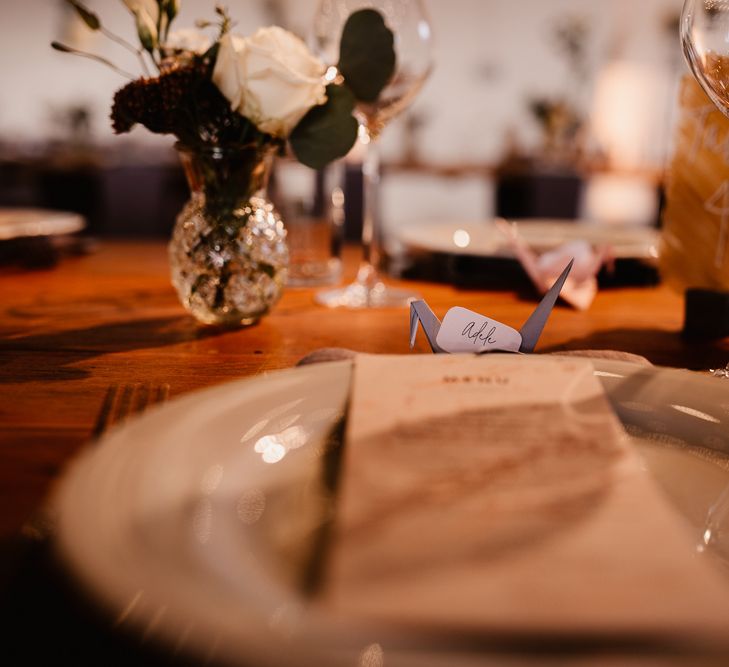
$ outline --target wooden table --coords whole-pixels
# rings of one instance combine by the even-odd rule
[[[164,244],[106,242],[88,256],[70,259],[48,271],[0,274],[0,484],[5,500],[0,507],[0,537],[12,536],[35,507],[62,466],[88,438],[107,388],[114,383],[144,382],[169,384],[172,396],[238,378],[294,365],[298,359],[319,347],[341,346],[372,353],[408,353],[408,316],[406,310],[347,311],[326,309],[313,303],[313,289],[289,289],[272,314],[253,327],[233,332],[200,327],[181,309],[170,284]],[[688,344],[679,337],[683,314],[682,298],[663,287],[601,291],[589,312],[578,312],[562,305],[556,308],[539,344],[539,351],[610,348],[642,354],[655,363],[704,369],[729,362],[729,344]],[[417,283],[416,287],[440,317],[451,305],[463,305],[519,328],[536,304],[536,295],[518,296],[509,292],[461,292],[443,285]],[[346,256],[347,278],[356,270],[357,253],[351,249]],[[427,344],[421,335],[416,350],[426,352]]]
[[[143,382],[169,385],[172,396],[246,376],[288,367],[316,348],[341,346],[372,353],[408,353],[408,315],[406,310],[351,311],[329,310],[313,303],[314,289],[289,290],[273,313],[256,326],[236,332],[200,327],[182,310],[169,283],[165,246],[160,243],[106,243],[87,256],[68,259],[52,270],[19,273],[0,270],[0,486],[3,500],[0,507],[0,571],[11,584],[3,606],[14,609],[15,625],[8,630],[25,654],[35,649],[36,665],[45,643],[64,654],[77,656],[76,664],[110,664],[107,656],[116,655],[115,665],[167,665],[166,659],[149,659],[149,649],[120,640],[96,611],[77,608],[75,592],[62,590],[66,572],[56,573],[49,555],[16,548],[20,526],[40,503],[48,488],[68,460],[88,440],[107,389],[112,384]],[[704,369],[727,364],[729,347],[725,342],[710,345],[685,343],[678,333],[682,324],[682,298],[663,287],[603,290],[588,313],[580,313],[560,304],[554,312],[540,342],[539,351],[612,348],[644,355],[655,363]],[[440,317],[451,305],[464,305],[519,328],[538,301],[533,293],[459,291],[444,285],[416,284],[417,288]],[[357,253],[351,249],[345,258],[348,279],[356,269]],[[430,353],[422,335],[416,351]]]

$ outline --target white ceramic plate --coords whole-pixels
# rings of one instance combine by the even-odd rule
[[[610,244],[615,258],[654,261],[658,256],[659,233],[649,228],[591,224],[585,222],[550,220],[540,220],[518,221],[518,228],[521,235],[532,248],[540,252],[555,248],[569,241],[584,240],[595,245]],[[449,222],[409,226],[399,231],[398,238],[406,247],[416,250],[448,254],[457,254],[482,257],[513,257],[512,253],[503,236],[488,220],[467,222]]]
[[[23,237],[53,236],[71,234],[82,230],[85,226],[84,218],[80,215],[73,213],[38,209],[0,208],[0,241]]]
[[[232,664],[261,665],[381,665],[381,646],[385,647],[386,665],[456,666],[493,663],[473,649],[431,651],[415,640],[368,627],[345,627],[334,619],[304,611],[301,581],[320,535],[323,517],[331,514],[331,501],[321,482],[326,440],[345,410],[351,371],[350,362],[335,362],[275,373],[193,393],[153,410],[108,434],[98,446],[88,449],[68,470],[59,488],[59,546],[75,574],[122,624],[145,636],[159,639],[171,649]],[[618,414],[632,434],[638,436],[646,464],[695,528],[698,542],[709,508],[729,482],[723,456],[711,452],[729,452],[729,381],[686,371],[653,368],[621,362],[594,360],[595,367]]]

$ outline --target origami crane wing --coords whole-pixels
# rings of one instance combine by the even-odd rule
[[[418,322],[420,322],[426,337],[434,353],[446,353],[437,343],[437,338],[441,325],[440,321],[433,312],[424,300],[417,300],[410,303],[410,349],[414,346],[417,334]]]
[[[545,295],[540,303],[522,327],[520,331],[522,338],[521,352],[528,353],[533,352],[567,278],[574,264],[574,259],[572,259],[562,273],[550,289]]]

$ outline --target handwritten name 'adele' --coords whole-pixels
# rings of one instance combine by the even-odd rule
[[[475,345],[479,344],[483,347],[495,344],[497,340],[493,337],[496,331],[496,326],[492,326],[487,332],[486,329],[489,325],[489,321],[484,321],[478,330],[476,327],[476,322],[471,322],[462,330],[462,335],[470,340]]]

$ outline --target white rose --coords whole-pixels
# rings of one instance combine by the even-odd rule
[[[251,120],[260,130],[278,137],[287,137],[311,107],[327,102],[324,78],[325,65],[312,54],[298,37],[279,27],[260,28],[253,36],[246,39],[228,34],[221,39],[213,80],[225,97],[230,101],[232,108]]]
[[[196,29],[189,28],[171,32],[168,36],[165,45],[165,49],[169,51],[182,51],[199,54],[203,54],[211,47],[211,40],[207,35]]]

